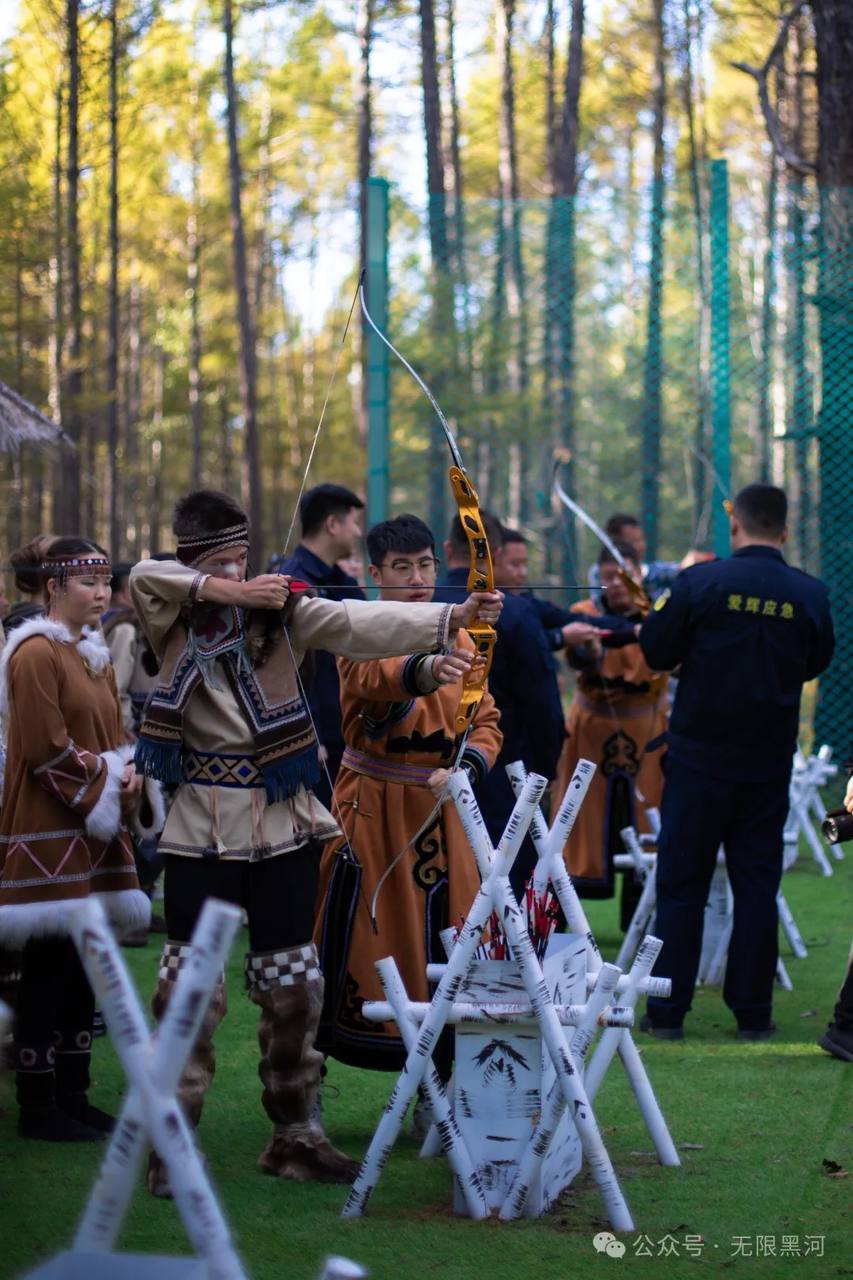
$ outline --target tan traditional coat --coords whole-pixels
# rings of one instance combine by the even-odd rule
[[[667,720],[666,678],[650,671],[638,643],[619,648],[605,649],[599,663],[579,669],[576,689],[567,720],[567,734],[558,768],[554,804],[561,802],[578,761],[583,757],[597,764],[596,772],[566,847],[566,863],[579,891],[590,896],[613,896],[612,856],[624,851],[618,831],[628,824],[647,833],[646,807],[659,807],[663,781],[660,764],[663,743],[658,742],[650,753],[646,748],[665,732]],[[582,616],[600,612],[592,600],[581,602],[571,610]]]
[[[480,884],[476,864],[452,803],[445,803],[440,812],[426,782],[433,770],[450,766],[457,751],[454,722],[460,694],[459,683],[436,687],[423,654],[359,664],[339,659],[345,751],[333,794],[348,841],[363,867],[362,900],[357,904],[331,1053],[343,1062],[380,1069],[399,1069],[405,1055],[396,1025],[368,1023],[360,1014],[363,1001],[385,998],[373,963],[389,955],[395,958],[411,1000],[429,1000],[426,963],[445,959],[438,933],[447,926],[462,924]],[[484,693],[462,760],[475,780],[489,771],[500,749],[499,713],[489,692]],[[340,841],[324,849],[315,942],[321,943],[324,902]],[[426,826],[384,881],[375,907],[379,934],[375,934],[367,912],[384,872],[426,821]],[[474,642],[462,631],[455,643],[472,651]]]
[[[199,858],[213,846],[220,858],[253,860],[282,854],[304,845],[312,836],[324,840],[340,833],[336,821],[314,796],[302,787],[291,800],[268,804],[263,787],[241,785],[236,773],[256,752],[253,736],[236,698],[221,672],[218,690],[200,682],[190,698],[183,717],[183,748],[185,760],[190,767],[200,760],[197,780],[182,783],[171,807],[159,848],[167,854]],[[307,649],[318,647],[357,659],[443,647],[447,641],[450,607],[442,605],[418,606],[301,597],[295,604],[288,630],[296,664],[300,664]],[[198,571],[175,562],[143,561],[131,572],[131,597],[154,653],[161,655],[181,607],[190,601],[192,589],[201,590]]]
[[[38,617],[14,630],[0,659],[0,697],[7,728],[7,753],[3,807],[0,816],[0,945],[21,946],[29,937],[69,933],[71,912],[79,900],[96,893],[116,926],[135,928],[147,922],[150,911],[148,900],[139,890],[129,838],[121,819],[119,779],[132,750],[126,746],[110,655],[99,633],[89,630],[77,644],[63,625]]]

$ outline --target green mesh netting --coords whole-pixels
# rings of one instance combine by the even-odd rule
[[[853,331],[851,327],[853,198],[850,192],[817,195],[798,178],[732,179],[719,160],[703,176],[698,213],[694,186],[676,183],[639,195],[590,178],[576,200],[432,202],[419,219],[392,206],[389,257],[391,335],[428,380],[456,430],[483,504],[533,535],[540,573],[557,582],[582,583],[598,548],[584,529],[566,520],[550,499],[553,460],[560,456],[562,484],[602,522],[615,510],[638,513],[645,524],[650,556],[679,560],[691,546],[725,552],[727,523],[721,499],[754,479],[784,484],[791,503],[789,561],[825,578],[832,592],[839,642],[832,669],[805,699],[804,737],[828,742],[844,757],[850,752],[853,705],[853,556],[846,507],[853,436]],[[447,452],[429,407],[405,372],[392,361],[389,382],[392,509],[425,510],[440,536],[448,520]]]

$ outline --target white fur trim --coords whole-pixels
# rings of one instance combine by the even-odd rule
[[[80,903],[79,897],[60,901],[4,905],[0,907],[0,942],[11,950],[20,949],[29,939],[51,936],[68,936],[71,932],[71,922]]]
[[[112,660],[111,652],[103,635],[99,628],[83,627],[83,634],[76,647],[81,656],[93,670],[99,672],[106,669]]]
[[[151,902],[143,891],[139,889],[97,892],[94,896],[100,901],[115,932],[120,936],[127,932],[133,932],[149,926],[151,917]]]
[[[98,801],[85,819],[85,825],[87,834],[101,841],[109,841],[118,833],[121,823],[120,785],[122,774],[126,765],[132,757],[133,749],[129,744],[116,749],[101,753],[99,758],[105,762],[107,775],[104,787]]]
[[[152,815],[151,822],[147,825],[142,822],[140,816],[141,805],[134,814],[132,820],[133,831],[140,840],[151,839],[163,831],[166,821],[166,812],[165,801],[161,784],[156,780],[146,776],[143,785],[143,793],[150,806]]]
[[[13,630],[4,647],[0,659],[0,713],[8,712],[8,668],[12,657],[22,643],[36,635],[41,635],[56,642],[71,645],[75,644],[73,636],[63,623],[52,620],[44,615],[29,620]],[[80,640],[75,643],[82,657],[94,671],[104,670],[111,660],[110,651],[99,628],[86,627]]]
[[[11,950],[21,949],[29,939],[53,936],[71,936],[72,922],[83,900],[77,897],[60,901],[0,906],[0,942]],[[151,906],[148,897],[138,889],[105,892],[94,894],[102,903],[109,919],[117,933],[143,928],[150,923]]]

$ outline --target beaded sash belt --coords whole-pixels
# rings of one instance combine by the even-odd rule
[[[404,763],[382,760],[346,746],[342,758],[342,766],[360,774],[380,780],[402,783],[426,788],[429,778],[438,766],[423,767]]]
[[[218,786],[229,788],[248,788],[263,787],[263,777],[252,756],[215,753],[187,752],[184,758],[183,765],[184,781],[193,785]]]

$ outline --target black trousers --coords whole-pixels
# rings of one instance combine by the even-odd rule
[[[214,897],[242,907],[247,912],[250,946],[253,953],[281,950],[306,944],[312,938],[322,842],[313,839],[299,849],[260,861],[191,858],[167,854],[164,885],[164,908],[168,939],[177,942],[188,942],[206,900]]]
[[[734,901],[734,915],[723,994],[741,1028],[760,1029],[769,1023],[778,951],[778,922],[776,900],[782,873],[784,825],[788,810],[788,773],[766,781],[737,781],[708,777],[669,754],[661,810],[662,827],[658,846],[656,935],[664,942],[654,972],[673,979],[670,1000],[648,999],[648,1012],[654,1026],[679,1026],[691,1006],[701,950],[704,914],[719,845],[723,844]]]
[[[34,1046],[53,1042],[58,1036],[77,1035],[82,1032],[91,1033],[94,1011],[94,996],[73,942],[67,936],[31,939],[23,949],[20,982],[18,990],[15,1027],[16,1044]]]
[[[838,1029],[849,1033],[853,1032],[853,950],[851,950],[846,976],[839,993],[834,1012],[834,1022]]]

